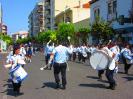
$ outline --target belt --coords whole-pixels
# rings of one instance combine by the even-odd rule
[[[66,64],[66,62],[62,63],[53,62],[55,63],[53,64],[60,64],[58,65],[65,64]]]

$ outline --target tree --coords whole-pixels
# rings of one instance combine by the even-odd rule
[[[67,40],[68,36],[70,37],[72,42],[74,41],[75,31],[74,26],[75,25],[71,23],[67,24],[69,23],[60,23],[58,27],[58,31],[57,38],[59,42],[68,42],[68,38]]]
[[[114,32],[113,28],[109,26],[111,25],[109,23],[104,21],[105,20],[101,20],[98,16],[96,19],[96,20],[92,25],[91,31],[92,35],[96,37],[98,39],[102,39],[106,40],[110,39]]]
[[[36,38],[39,43],[45,43],[49,41],[49,40],[53,40],[51,41],[56,42],[57,38],[57,32],[55,31],[49,30],[47,31],[46,31],[39,33],[37,37]]]
[[[13,44],[13,40],[10,36],[6,35],[0,34],[0,39],[1,39],[7,43],[7,45]]]
[[[82,43],[88,44],[87,43],[88,35],[90,32],[90,28],[80,28],[78,34],[79,32],[80,37],[82,41]]]

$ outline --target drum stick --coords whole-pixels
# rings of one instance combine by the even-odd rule
[[[110,39],[107,45],[109,45],[112,41]]]

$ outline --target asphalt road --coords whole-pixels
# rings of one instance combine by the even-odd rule
[[[33,56],[32,61],[31,63],[26,63],[25,68],[28,73],[29,74],[27,79],[23,82],[21,89],[21,95],[15,97],[12,91],[12,87],[11,83],[9,79],[8,72],[3,66],[4,62],[5,64],[5,60],[4,58],[6,55],[5,56],[1,55],[0,60],[0,99],[133,99],[133,68],[130,69],[129,74],[130,75],[123,74],[123,65],[119,66],[119,73],[114,75],[117,82],[117,85],[116,90],[105,89],[108,85],[105,75],[104,74],[103,81],[99,81],[97,75],[97,71],[93,70],[87,63],[87,62],[84,64],[76,62],[71,62],[67,63],[69,64],[70,71],[67,71],[67,86],[66,90],[64,90],[58,89],[60,90],[55,89],[54,77],[53,72],[52,70],[48,70],[40,71],[40,67],[41,67],[45,64],[44,62],[44,58],[43,54],[39,53],[35,55],[37,56]]]

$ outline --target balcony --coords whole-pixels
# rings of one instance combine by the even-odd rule
[[[37,12],[39,13],[43,12],[43,6],[42,5],[38,5]]]
[[[45,10],[50,10],[50,5],[46,5],[45,8]]]
[[[50,6],[50,2],[46,2],[45,5],[46,6]]]

